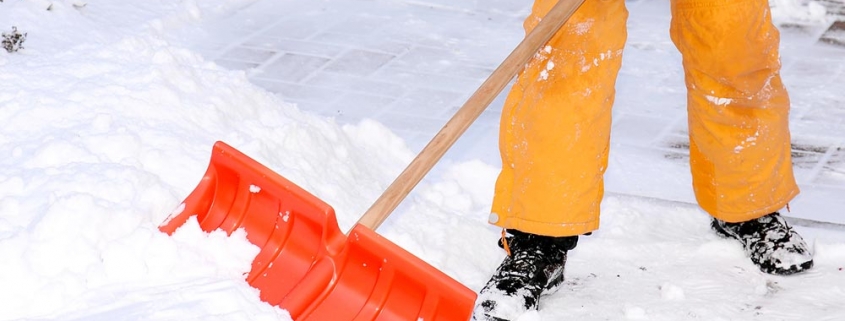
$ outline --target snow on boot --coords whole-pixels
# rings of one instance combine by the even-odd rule
[[[514,320],[527,311],[538,308],[538,301],[541,295],[553,293],[557,290],[564,280],[564,267],[566,260],[567,251],[573,249],[577,244],[578,237],[550,237],[526,233],[515,230],[507,230],[508,236],[499,240],[499,246],[505,249],[509,254],[498,267],[495,273],[480,292],[474,309],[473,320],[478,321],[510,321]]]
[[[750,258],[762,271],[770,274],[789,275],[809,269],[813,266],[813,259],[808,246],[801,236],[792,229],[777,211],[757,219],[736,223],[729,223],[714,218],[711,225],[714,230],[723,236],[737,239],[742,243],[747,254]]]

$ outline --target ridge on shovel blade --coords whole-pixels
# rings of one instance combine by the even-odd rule
[[[476,296],[475,292],[364,226],[357,224],[347,236],[340,231],[333,208],[293,183],[223,142],[216,142],[213,148],[208,169],[198,185],[182,204],[159,228],[163,233],[172,234],[192,216],[196,217],[202,229],[207,232],[221,229],[230,234],[240,228],[245,229],[249,241],[260,248],[247,277],[248,283],[259,290],[261,300],[288,310],[294,320],[332,321],[397,320],[469,320]]]

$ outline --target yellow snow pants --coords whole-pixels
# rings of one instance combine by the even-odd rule
[[[564,236],[583,234],[598,229],[600,203],[603,196],[603,175],[607,166],[614,88],[627,35],[626,24],[628,13],[623,0],[588,0],[520,73],[505,102],[500,125],[500,149],[503,166],[496,183],[490,223],[503,227],[541,235]],[[788,123],[789,99],[779,74],[779,32],[772,23],[767,0],[671,0],[672,19],[670,29],[671,38],[682,56],[685,74],[690,142],[690,164],[695,195],[700,206],[714,217],[731,222],[750,220],[781,209],[799,193],[792,172]],[[523,25],[530,31],[557,0],[535,0],[532,12]]]

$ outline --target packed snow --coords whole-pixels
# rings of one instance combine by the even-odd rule
[[[27,34],[23,50],[0,55],[0,169],[0,320],[290,320],[286,311],[259,301],[258,292],[243,279],[259,249],[248,242],[243,230],[228,236],[221,231],[204,233],[192,219],[171,237],[156,229],[202,178],[213,142],[224,140],[335,207],[341,230],[348,230],[415,155],[401,138],[378,121],[366,120],[346,125],[301,109],[252,83],[244,72],[223,68],[169,35],[174,32],[225,16],[259,0],[155,1],[8,0],[0,2],[0,30],[10,33],[12,25]],[[763,274],[745,257],[740,246],[709,231],[708,217],[692,204],[609,193],[604,203],[602,229],[583,239],[570,254],[565,283],[560,292],[543,298],[540,311],[525,314],[520,320],[845,320],[845,231],[824,227],[798,227],[815,250],[816,267],[800,276],[782,277]],[[481,288],[505,254],[495,244],[500,231],[486,223],[498,164],[478,159],[451,162],[423,183],[377,232],[474,290]],[[775,0],[781,17],[812,23],[826,18],[816,3]],[[657,169],[634,177],[669,178],[673,170]],[[384,0],[402,6],[415,1]]]

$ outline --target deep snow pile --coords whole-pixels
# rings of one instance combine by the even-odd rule
[[[193,220],[171,238],[158,232],[157,225],[183,200],[204,173],[213,141],[224,140],[336,207],[342,231],[348,229],[413,156],[399,139],[379,124],[369,121],[341,128],[332,121],[310,115],[249,83],[242,73],[225,70],[166,40],[167,32],[235,10],[250,1],[154,1],[134,3],[90,1],[81,9],[76,1],[6,1],[0,4],[0,29],[12,24],[28,34],[26,49],[13,54],[0,54],[0,209],[0,320],[285,320],[286,312],[258,301],[257,292],[242,281],[257,250],[239,232],[228,238],[221,233],[202,234]],[[606,319],[697,320],[835,320],[844,318],[845,244],[839,234],[811,231],[818,266],[808,274],[790,279],[758,273],[735,243],[720,239],[707,229],[707,217],[690,205],[612,196],[604,204],[603,229],[582,241],[570,257],[566,284],[561,292],[544,300],[542,311],[524,316],[523,320]],[[378,232],[474,289],[479,289],[504,255],[494,244],[499,231],[486,224],[497,169],[480,161],[450,164],[442,176],[420,186],[413,197]]]
[[[242,74],[225,70],[205,62],[197,55],[161,40],[161,25],[185,15],[181,7],[151,6],[159,17],[142,26],[128,26],[121,31],[102,32],[112,26],[98,22],[104,12],[143,22],[133,6],[117,7],[90,2],[83,11],[63,2],[54,2],[50,12],[36,2],[14,1],[2,4],[0,21],[11,21],[30,33],[25,51],[0,55],[0,117],[4,124],[0,133],[0,201],[0,303],[0,320],[17,319],[25,317],[86,315],[118,309],[121,319],[180,319],[193,318],[229,320],[277,319],[286,313],[258,301],[256,292],[242,280],[257,250],[238,234],[231,241],[220,235],[200,233],[196,223],[169,239],[155,228],[202,177],[213,141],[222,139],[282,171],[286,176],[332,201],[335,206],[361,211],[362,202],[337,199],[338,190],[373,197],[386,177],[393,174],[407,157],[402,150],[374,151],[368,144],[387,146],[402,144],[378,124],[368,123],[345,131],[329,122],[300,113],[296,108],[251,85]],[[146,293],[156,304],[142,304]],[[118,313],[104,313],[102,319],[111,319]],[[367,144],[355,142],[359,136],[367,139]]]

